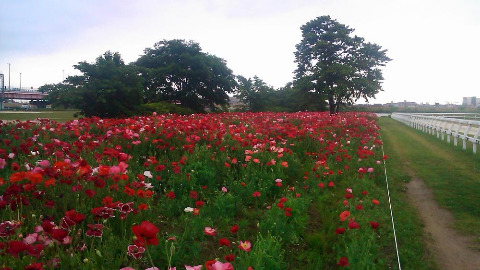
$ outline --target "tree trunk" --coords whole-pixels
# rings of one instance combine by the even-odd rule
[[[328,99],[329,105],[329,110],[331,115],[335,114],[337,111],[337,104],[335,104],[333,97],[330,96]]]

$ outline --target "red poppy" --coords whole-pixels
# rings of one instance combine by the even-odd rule
[[[214,259],[215,260],[210,260],[205,262],[205,266],[207,270],[212,270],[212,265],[215,264],[216,260]]]
[[[229,240],[225,238],[220,238],[218,242],[220,246],[225,246],[229,247],[230,246],[230,242]]]
[[[14,257],[18,258],[18,254],[26,250],[27,246],[26,244],[25,244],[21,241],[10,241],[8,244],[7,253],[8,253]]]
[[[148,205],[146,203],[142,203],[138,205],[137,208],[139,210],[147,210],[148,209]]]
[[[360,228],[358,223],[353,221],[351,223],[350,221],[348,225],[349,229],[358,229]]]
[[[43,264],[39,262],[35,262],[28,265],[23,269],[28,270],[40,270],[44,269],[43,266]]]
[[[17,225],[16,224],[9,221],[5,221],[5,222],[0,223],[0,237],[5,237],[14,234],[17,227]]]
[[[88,224],[87,223],[88,229],[85,234],[90,237],[101,237],[103,233],[102,228],[103,230],[104,225],[100,224]]]
[[[349,266],[348,260],[349,259],[345,257],[341,257],[340,259],[339,257],[339,260],[337,264],[338,265],[341,267],[344,267]]]
[[[134,257],[132,258],[138,259],[142,257],[144,252],[145,252],[145,248],[141,246],[133,245],[129,245],[127,248],[127,253],[128,255]]]
[[[68,234],[68,231],[64,229],[59,228],[57,229],[52,229],[51,233],[51,237],[54,239],[60,241],[58,242],[63,242],[66,236],[67,238]]]
[[[234,261],[235,257],[234,254],[229,254],[225,256],[224,259],[229,262],[230,262]]]
[[[158,245],[158,241],[157,234],[159,230],[155,225],[147,221],[142,221],[140,225],[133,225],[131,229],[134,234],[138,239],[141,242],[145,245]]]
[[[351,216],[350,215],[350,212],[348,211],[344,211],[338,216],[340,217],[340,221],[345,221],[347,217]]]
[[[236,224],[232,226],[230,230],[232,234],[233,233],[237,233],[239,229],[239,226]]]
[[[201,208],[204,204],[204,202],[200,200],[195,202],[195,206],[198,208]]]
[[[169,191],[166,195],[169,199],[174,199],[176,196],[174,192],[173,191]]]
[[[370,221],[370,225],[372,229],[377,229],[379,225],[379,223],[378,222]]]
[[[345,232],[345,228],[342,228],[340,227],[335,230],[335,234],[344,234]]]

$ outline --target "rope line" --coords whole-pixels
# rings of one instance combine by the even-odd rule
[[[399,252],[396,234],[396,232],[393,214],[391,200],[389,186],[387,173],[386,162],[384,158],[383,161],[385,174],[385,178],[387,191],[389,205],[391,218],[392,225],[394,238],[396,252],[399,270],[403,269],[401,267]],[[385,155],[384,148],[382,142],[382,151],[384,157]],[[380,139],[383,141],[382,137],[380,135]]]

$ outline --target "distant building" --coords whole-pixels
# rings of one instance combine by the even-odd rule
[[[405,100],[403,102],[399,102],[395,103],[393,101],[388,105],[395,107],[408,107],[413,108],[418,106],[419,105],[415,102],[409,102]]]
[[[463,100],[462,105],[465,106],[471,106],[476,107],[480,105],[480,99],[474,96],[472,97],[463,97]]]

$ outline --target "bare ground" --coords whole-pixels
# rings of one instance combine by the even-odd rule
[[[447,210],[439,207],[435,201],[431,190],[426,186],[422,180],[415,175],[413,171],[410,171],[411,180],[407,185],[407,193],[410,202],[418,211],[420,217],[424,225],[424,230],[428,239],[428,247],[438,264],[440,270],[480,270],[480,252],[469,248],[472,239],[466,236],[461,235],[455,231],[452,227],[454,219],[451,213]]]

